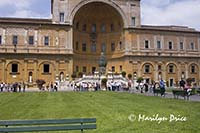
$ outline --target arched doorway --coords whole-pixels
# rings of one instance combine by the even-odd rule
[[[74,60],[74,64],[73,69],[77,71],[81,72],[84,74],[93,73],[94,69],[98,71],[98,63],[101,52],[103,52],[108,60],[112,59],[113,58],[124,50],[123,30],[124,24],[123,19],[119,12],[113,7],[112,6],[102,2],[92,2],[82,6],[76,13],[74,17],[73,24],[73,40]],[[110,67],[108,66],[107,70]]]

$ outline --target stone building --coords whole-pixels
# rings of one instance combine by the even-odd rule
[[[0,81],[9,82],[23,81],[32,84],[37,79],[45,79],[47,82],[54,81],[56,77],[66,78],[66,76],[71,76],[74,72],[78,74],[80,72],[87,74],[98,71],[99,57],[103,51],[107,60],[107,66],[106,71],[120,72],[125,70],[127,74],[133,74],[135,78],[141,76],[145,78],[147,82],[156,81],[162,78],[167,81],[169,86],[172,86],[182,78],[192,78],[198,85],[200,80],[200,32],[190,28],[181,26],[155,26],[141,25],[140,0],[51,0],[51,5],[52,19],[42,19],[0,18]]]

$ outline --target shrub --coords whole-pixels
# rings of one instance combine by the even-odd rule
[[[76,72],[73,72],[72,76],[71,74],[72,79],[75,79],[76,77]]]
[[[137,84],[138,82],[139,84],[144,80],[143,77],[139,77],[137,80]]]

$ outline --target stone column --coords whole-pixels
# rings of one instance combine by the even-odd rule
[[[38,31],[36,29],[34,32],[34,45],[36,46],[38,43]]]
[[[189,63],[185,62],[185,70],[186,68],[185,73],[185,78],[186,80],[189,76],[189,71],[188,73],[189,67],[188,69],[188,64]]]
[[[2,63],[2,81],[5,82],[6,82],[6,72],[7,74],[6,67],[6,62],[3,58]]]
[[[154,77],[155,81],[156,81],[160,80],[158,78],[158,66],[156,62],[154,70]]]
[[[37,68],[38,64],[37,60],[34,60],[34,72],[33,73],[34,77],[33,75],[34,79],[33,78],[34,81],[37,80],[38,76],[38,68],[39,70],[38,66]]]
[[[25,59],[24,62],[24,77],[23,81],[26,82],[27,80],[27,74],[28,76],[27,71],[27,66],[28,60]]]
[[[139,52],[140,48],[140,35],[138,33],[137,38],[137,49]]]

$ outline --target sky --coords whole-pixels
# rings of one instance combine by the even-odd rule
[[[141,0],[141,12],[142,24],[145,25],[172,25],[187,26],[193,28],[194,28],[200,31],[200,0]],[[51,9],[50,1],[52,0],[15,0],[17,1],[11,0],[0,0],[0,17],[8,17],[29,18],[51,18]]]

